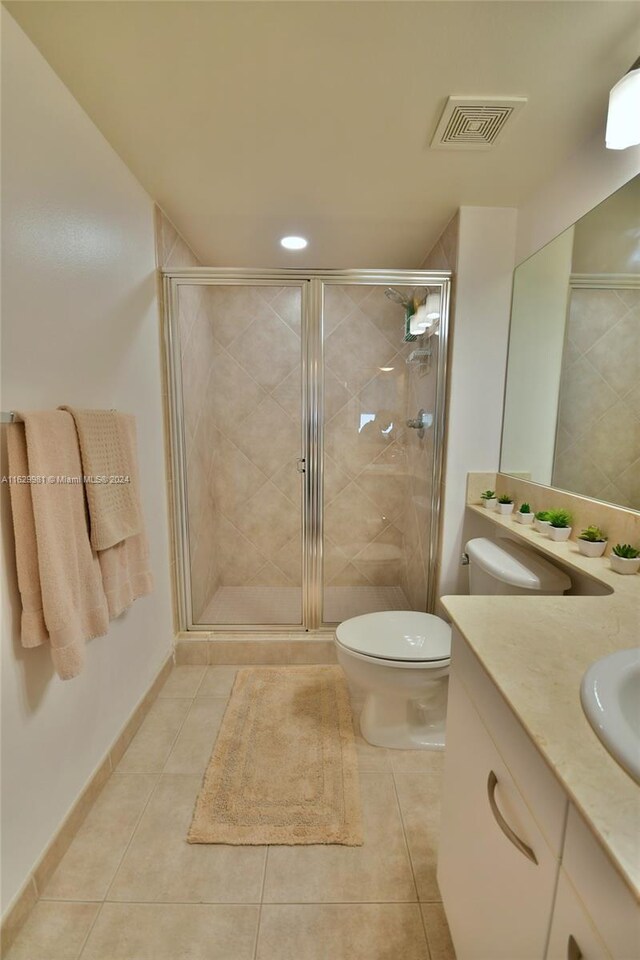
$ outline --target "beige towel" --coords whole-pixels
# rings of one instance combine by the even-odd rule
[[[54,666],[61,679],[71,679],[81,671],[84,661],[84,640],[106,634],[108,627],[108,611],[98,558],[91,548],[88,532],[84,490],[76,430],[72,416],[63,410],[20,414],[25,424],[12,424],[8,429],[9,469],[11,474],[47,478],[76,478],[77,482],[31,482],[26,495],[21,485],[10,485],[16,542],[18,581],[23,603],[22,642],[25,647],[43,643],[48,633]]]
[[[58,409],[66,410],[73,416],[78,434],[83,471],[86,476],[98,477],[129,476],[132,472],[131,451],[126,434],[126,425],[124,417],[116,411],[79,409],[63,405]],[[91,543],[94,551],[102,551],[140,532],[142,525],[140,508],[131,483],[87,483],[86,493],[89,510]]]
[[[38,561],[37,542],[30,483],[11,483],[10,488],[10,496],[15,536],[15,546],[17,574],[22,603],[21,628],[21,641],[24,647],[33,647],[41,645],[49,640],[49,636],[44,618]],[[8,472],[11,477],[27,477],[29,473],[24,425],[16,423],[7,427]]]
[[[98,554],[102,574],[103,586],[107,599],[110,619],[117,617],[136,599],[153,591],[153,579],[150,567],[149,549],[143,523],[139,492],[139,483],[137,461],[135,417],[123,414],[115,414],[119,419],[119,430],[122,440],[125,456],[129,464],[130,490],[137,514],[140,519],[140,532],[114,545]]]

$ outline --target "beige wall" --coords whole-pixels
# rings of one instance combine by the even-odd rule
[[[162,423],[160,364],[152,202],[11,17],[2,11],[3,121],[3,325],[2,408],[52,408],[61,403],[92,407],[115,407],[136,415],[143,501],[156,589],[111,624],[108,635],[88,642],[86,668],[78,678],[63,683],[54,675],[47,648],[22,649],[19,638],[20,602],[17,590],[8,491],[2,486],[3,551],[2,736],[2,895],[6,908],[170,651],[172,638]]]

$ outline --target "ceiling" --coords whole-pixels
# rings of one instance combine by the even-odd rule
[[[459,204],[517,206],[591,134],[604,127],[608,90],[636,59],[640,45],[640,3],[635,0],[423,2],[269,2],[29,2],[5,4],[152,197],[162,206],[205,264],[222,266],[417,267]],[[428,147],[448,94],[526,96],[530,100],[498,145],[486,152],[435,151]],[[280,250],[278,237],[292,233],[309,237],[309,248],[300,254]]]

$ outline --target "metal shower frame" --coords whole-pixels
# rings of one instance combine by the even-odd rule
[[[226,632],[230,631],[271,632],[330,629],[332,625],[322,621],[323,595],[323,376],[324,370],[323,287],[332,284],[393,285],[398,284],[439,288],[441,298],[441,312],[434,421],[431,508],[431,519],[428,547],[428,581],[427,612],[433,612],[436,599],[436,568],[440,537],[440,517],[444,464],[451,273],[447,271],[365,270],[316,270],[236,269],[200,267],[163,271],[163,340],[169,392],[169,425],[171,452],[171,483],[178,625],[181,631]],[[295,286],[301,289],[301,456],[305,464],[302,504],[302,618],[301,624],[194,624],[191,599],[185,429],[183,404],[181,356],[178,323],[178,299],[180,286],[184,284],[262,286]]]

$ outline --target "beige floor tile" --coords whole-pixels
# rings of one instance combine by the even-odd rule
[[[445,913],[441,904],[423,904],[421,908],[424,919],[431,960],[456,960],[455,954]]]
[[[420,772],[431,773],[438,777],[442,776],[444,760],[444,751],[420,750],[394,750],[389,751],[392,769],[394,773],[416,773]]]
[[[257,960],[352,960],[428,960],[428,952],[419,907],[414,904],[310,904],[264,905],[262,909],[257,955]]]
[[[373,901],[406,902],[416,900],[416,891],[404,840],[392,776],[385,773],[365,773],[360,775],[365,844],[360,848],[335,845],[285,847],[270,847],[265,882],[264,901],[279,903],[364,902]]]
[[[118,773],[160,773],[166,761],[178,733],[191,705],[191,701],[187,699],[162,699],[154,703],[117,767]]]
[[[94,903],[54,903],[40,901],[34,908],[8,954],[4,960],[77,960],[88,932],[100,907]]]
[[[231,692],[237,671],[237,666],[212,666],[207,668],[200,686],[197,692],[197,697],[228,697]]]
[[[212,753],[221,721],[227,705],[227,699],[197,698],[193,703],[164,768],[164,773],[177,774],[195,774],[203,776]]]
[[[41,895],[46,899],[71,900],[103,900],[133,833],[137,821],[152,791],[157,779],[155,775],[134,774],[126,775],[114,774],[104,788]]]
[[[173,668],[166,681],[159,693],[159,698],[190,698],[194,697],[206,670],[205,666],[179,665]]]
[[[107,896],[107,900],[148,902],[152,901],[209,903],[259,903],[260,897],[266,848],[207,844],[188,844],[186,840],[196,797],[201,785],[201,776],[163,775],[146,809]]]
[[[259,910],[258,906],[216,906],[200,904],[124,904],[106,903],[103,908],[82,954],[82,960],[253,960]]]
[[[441,781],[439,776],[425,773],[407,773],[394,775],[406,835],[419,897],[420,901],[440,901],[441,897],[436,880],[437,855],[439,838]]]

